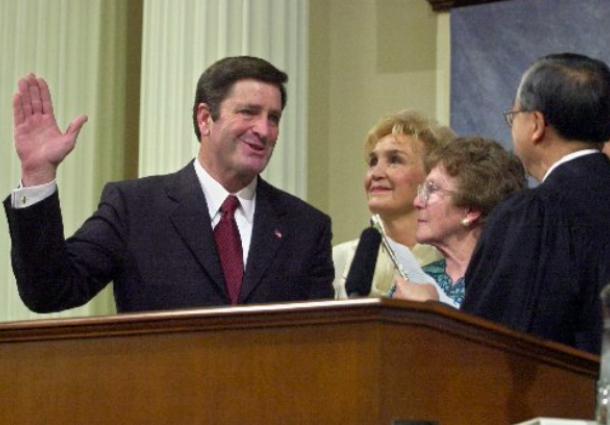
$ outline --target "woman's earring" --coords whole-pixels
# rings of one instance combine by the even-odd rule
[[[461,223],[464,227],[468,227],[470,224],[471,223],[469,219],[465,218],[461,220]]]

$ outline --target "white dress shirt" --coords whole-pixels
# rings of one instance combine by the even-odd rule
[[[25,208],[33,205],[51,196],[57,189],[56,180],[40,185],[24,187],[20,186],[11,192],[11,206],[16,209]]]
[[[247,263],[248,253],[252,235],[253,224],[256,201],[256,197],[257,177],[252,182],[238,192],[233,194],[238,198],[240,205],[235,212],[235,220],[238,227],[241,239],[244,268]],[[196,158],[194,162],[195,170],[203,191],[205,197],[213,228],[217,225],[221,217],[220,207],[230,193],[218,182],[208,174]]]

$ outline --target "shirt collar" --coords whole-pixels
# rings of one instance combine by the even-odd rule
[[[230,193],[204,169],[197,158],[194,161],[194,167],[206,200],[210,216],[212,220],[219,212],[220,207],[226,198]],[[241,210],[248,222],[252,223],[253,221],[256,197],[256,190],[258,178],[254,178],[249,184],[234,194],[240,200],[240,206],[237,211]]]
[[[559,166],[570,161],[583,156],[592,154],[599,153],[599,150],[593,149],[582,149],[584,150],[579,150],[566,155],[556,162],[548,169],[542,180],[543,183],[551,173],[553,171]]]

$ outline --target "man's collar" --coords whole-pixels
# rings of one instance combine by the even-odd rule
[[[195,158],[194,163],[195,170],[206,200],[211,219],[216,215],[225,199],[230,193],[216,180],[206,171],[197,158]],[[249,222],[253,222],[256,193],[258,178],[257,176],[245,187],[233,194],[238,197],[240,203],[240,207],[243,211],[244,215]]]
[[[571,153],[564,156],[553,164],[547,171],[542,179],[541,183],[545,181],[551,173],[553,171],[559,166],[570,161],[583,156],[601,152],[596,149],[583,149]]]

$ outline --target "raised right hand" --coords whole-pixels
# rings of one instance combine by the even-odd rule
[[[22,172],[22,186],[28,186],[37,185],[49,182],[55,179],[57,167],[75,146],[76,139],[82,127],[87,120],[86,116],[82,115],[73,120],[64,133],[58,128],[54,113],[49,89],[44,79],[38,78],[32,73],[20,80],[18,84],[18,90],[13,99],[14,129],[14,139],[16,150],[21,162]]]

